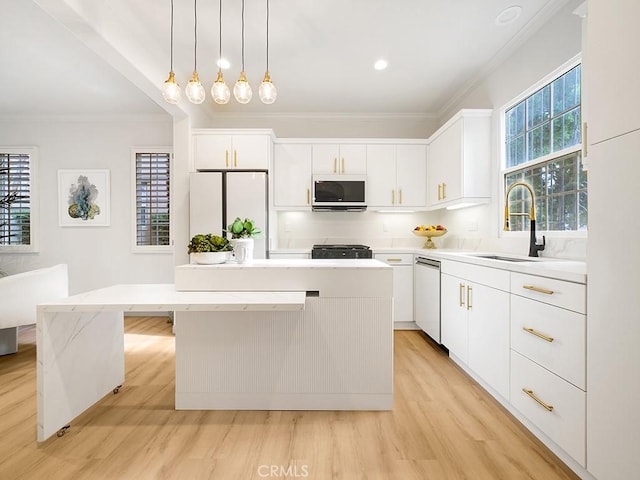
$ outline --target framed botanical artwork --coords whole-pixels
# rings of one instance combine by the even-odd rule
[[[110,171],[105,169],[83,169],[81,170],[58,170],[58,201],[59,225],[64,227],[73,226],[110,226]]]

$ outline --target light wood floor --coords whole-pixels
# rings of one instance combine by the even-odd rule
[[[390,479],[549,480],[578,478],[422,334],[414,331],[395,331],[395,388],[393,412],[280,411],[174,411],[174,339],[165,317],[126,317],[126,383],[118,395],[109,395],[74,421],[67,435],[36,444],[36,401],[35,328],[22,329],[18,354],[0,357],[0,479],[13,480],[101,479],[116,480],[212,479],[237,480],[269,478],[344,479]]]

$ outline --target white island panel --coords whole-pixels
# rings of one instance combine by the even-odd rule
[[[306,310],[299,312],[278,312],[257,314],[236,312],[225,314],[179,312],[176,325],[176,409],[250,409],[305,410],[324,409],[347,410],[387,410],[392,408],[393,377],[392,372],[393,338],[392,297],[381,298],[307,298]]]

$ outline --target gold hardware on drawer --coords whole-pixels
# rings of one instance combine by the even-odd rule
[[[525,393],[543,407],[549,412],[553,411],[554,407],[544,402],[539,398],[536,395],[532,390],[526,388],[522,388],[523,392]]]
[[[549,295],[554,294],[554,291],[531,285],[523,285],[523,288],[537,292],[547,294]]]
[[[527,327],[523,327],[523,330],[544,340],[548,342],[553,342],[554,338],[543,334],[531,328]]]
[[[400,262],[403,260],[399,258],[387,258],[386,261],[389,262]]]
[[[467,310],[470,310],[472,307],[471,301],[471,297],[472,287],[471,288],[468,284],[467,287]]]

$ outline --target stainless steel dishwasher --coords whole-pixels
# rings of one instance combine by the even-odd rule
[[[417,325],[428,335],[439,344],[441,344],[440,301],[440,261],[429,259],[418,255],[415,259],[414,274],[414,293],[415,297],[414,302],[415,307],[414,318]]]

